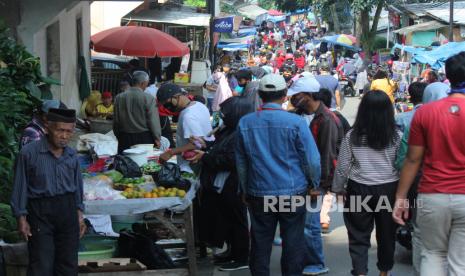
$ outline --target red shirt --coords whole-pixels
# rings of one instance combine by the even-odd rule
[[[409,140],[409,145],[421,146],[425,148],[425,155],[423,161],[423,175],[419,185],[418,193],[425,193],[465,194],[465,99],[448,97],[439,101],[424,105],[416,111],[411,126]]]
[[[305,67],[305,57],[301,56],[302,57],[295,58],[295,63],[297,67],[297,68],[302,69]]]

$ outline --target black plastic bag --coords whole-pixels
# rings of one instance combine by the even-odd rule
[[[176,164],[168,162],[166,162],[158,173],[158,177],[157,184],[158,184],[164,187],[172,187],[176,185],[182,178],[181,179],[181,174],[180,167]]]
[[[130,178],[141,177],[142,173],[138,165],[132,160],[129,157],[121,155],[117,155],[114,159],[114,169],[122,173],[125,178]]]
[[[121,231],[120,236],[118,240],[118,256],[124,258],[135,258],[147,267],[147,269],[170,269],[176,267],[172,260],[164,250],[160,246],[155,243],[155,240],[145,235],[128,231]]]

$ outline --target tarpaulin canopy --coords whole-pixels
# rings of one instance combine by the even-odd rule
[[[434,69],[440,69],[448,58],[461,52],[465,50],[465,42],[450,42],[430,51],[423,51],[418,53],[413,56],[413,61],[424,64],[429,64]]]
[[[237,8],[237,12],[241,15],[243,16],[251,19],[254,20],[259,16],[263,14],[267,14],[269,12],[268,11],[254,4],[249,4],[251,5],[247,5]]]
[[[425,51],[425,48],[409,46],[405,45],[403,45],[396,43],[393,47],[391,51],[391,54],[394,54],[394,52],[396,49],[400,49],[400,50],[408,53],[413,55],[421,52]]]

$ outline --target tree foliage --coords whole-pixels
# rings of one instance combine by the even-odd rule
[[[259,0],[258,3],[260,7],[263,7],[261,8],[268,10],[277,8],[276,7],[276,1],[272,0]]]
[[[38,105],[45,94],[36,86],[40,83],[53,83],[51,79],[43,77],[40,70],[40,60],[26,51],[25,47],[17,44],[16,41],[9,36],[9,30],[2,24],[0,24],[0,202],[9,202],[13,176],[13,165],[15,157],[18,151],[18,143],[21,133],[25,126],[31,119],[34,105]]]
[[[189,6],[198,7],[206,7],[206,0],[185,0],[184,3],[185,4]]]

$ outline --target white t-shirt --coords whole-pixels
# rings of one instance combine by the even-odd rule
[[[194,104],[181,111],[178,122],[176,137],[176,146],[181,147],[189,143],[189,138],[192,136],[199,137],[203,137],[207,141],[213,141],[215,137],[206,137],[212,130],[210,119],[210,114],[207,107],[203,104],[199,102],[195,102]],[[177,162],[180,167],[182,171],[193,172],[189,165],[189,162],[183,159],[181,155],[177,155]]]
[[[158,89],[156,85],[155,84],[151,84],[153,85],[148,86],[145,90],[144,92],[149,94],[151,95],[155,98],[156,98]]]

